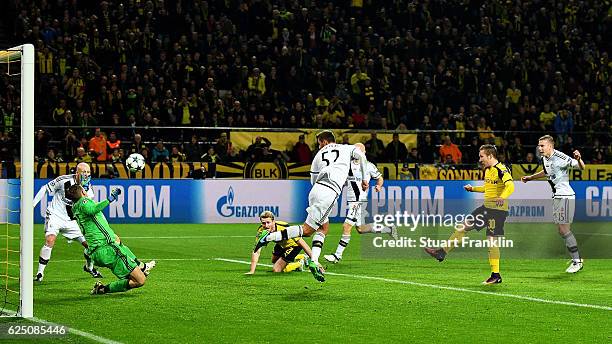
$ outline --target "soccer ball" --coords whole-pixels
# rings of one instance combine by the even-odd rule
[[[130,172],[138,172],[143,170],[145,166],[145,161],[144,157],[140,154],[136,153],[132,153],[126,160],[126,166]]]

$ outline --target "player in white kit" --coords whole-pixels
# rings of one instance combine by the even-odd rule
[[[521,180],[525,183],[532,180],[546,176],[553,192],[553,222],[558,225],[559,233],[564,240],[572,260],[569,266],[566,270],[567,273],[575,273],[579,271],[583,268],[583,263],[579,253],[577,242],[574,235],[571,231],[570,226],[573,221],[575,206],[575,193],[569,183],[569,168],[575,168],[584,169],[585,165],[578,150],[573,151],[573,158],[559,151],[554,149],[554,138],[548,134],[539,139],[538,145],[538,149],[542,157],[543,170],[533,175],[521,177]]]
[[[46,211],[45,222],[45,243],[40,251],[38,271],[34,281],[41,282],[44,277],[44,271],[51,257],[51,253],[57,237],[60,233],[69,240],[78,240],[87,250],[87,243],[77,223],[73,218],[71,207],[73,202],[66,198],[65,193],[68,188],[75,184],[79,184],[85,188],[87,193],[88,197],[93,198],[94,194],[90,183],[91,179],[90,166],[86,163],[79,163],[76,168],[76,174],[63,175],[56,178],[44,186],[37,194],[34,199],[33,206],[35,207],[47,193],[53,194],[53,198]],[[86,262],[83,268],[85,272],[89,273],[95,278],[101,278],[102,276],[95,268],[92,261],[88,255],[84,253]]]
[[[302,236],[310,236],[314,234],[312,245],[312,256],[308,263],[309,268],[315,278],[319,281],[324,282],[324,272],[318,261],[324,241],[328,218],[333,206],[340,194],[349,174],[351,161],[355,159],[360,161],[360,174],[367,177],[367,160],[364,153],[353,145],[336,144],[334,134],[330,131],[322,131],[316,136],[320,149],[315,156],[311,165],[311,182],[313,186],[309,194],[309,206],[307,210],[308,215],[305,224],[287,227],[285,231],[279,231],[271,233],[264,231],[258,236],[255,251],[272,241],[276,242]],[[360,185],[363,191],[367,190],[369,183],[369,178],[364,178]]]
[[[359,185],[363,179],[359,169],[359,161],[353,160],[351,164],[351,170],[345,186],[348,204],[347,215],[343,225],[343,232],[335,253],[324,256],[325,260],[332,263],[337,263],[342,259],[343,253],[350,241],[352,227],[354,226],[359,234],[370,233],[387,233],[397,240],[397,232],[396,227],[385,227],[379,228],[370,223],[366,224],[365,220],[368,215],[367,209],[368,199],[368,192],[360,189]],[[375,165],[368,161],[367,174],[369,178],[376,180],[375,191],[380,192],[384,182],[382,175]],[[365,153],[365,146],[359,142],[354,145]]]

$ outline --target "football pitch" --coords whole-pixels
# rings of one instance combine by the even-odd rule
[[[574,275],[565,274],[568,258],[549,259],[530,257],[505,259],[502,251],[501,271],[504,281],[501,285],[484,286],[480,284],[490,273],[485,249],[480,256],[457,254],[440,263],[420,253],[410,258],[372,258],[361,253],[362,245],[374,237],[354,234],[341,263],[327,266],[326,283],[317,283],[309,272],[270,273],[271,244],[263,250],[257,274],[245,276],[257,225],[238,224],[206,225],[182,224],[112,225],[116,232],[141,260],[156,259],[157,264],[144,287],[124,293],[92,296],[88,293],[96,281],[82,271],[83,260],[81,246],[58,239],[43,282],[34,286],[34,314],[39,319],[71,327],[68,336],[48,340],[32,339],[28,342],[105,343],[267,343],[290,342],[326,343],[417,342],[470,343],[479,342],[522,343],[612,343],[612,259],[586,259],[584,270]],[[540,225],[541,240],[552,240],[562,253],[564,248],[554,225]],[[340,236],[340,225],[334,223],[325,242],[324,254],[333,252]],[[606,249],[611,256],[610,245],[595,247],[612,238],[609,231],[583,241],[597,250]],[[531,231],[534,225],[506,224],[506,233],[509,238]],[[35,256],[43,242],[41,225],[35,227]],[[101,269],[106,284],[116,279],[107,269]],[[450,230],[440,230],[440,238],[450,235]],[[2,342],[26,343],[25,339],[7,340]],[[0,324],[19,320],[2,318]]]

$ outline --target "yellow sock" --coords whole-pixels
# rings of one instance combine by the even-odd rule
[[[465,231],[460,231],[457,230],[450,236],[449,241],[449,242],[453,242],[456,238],[459,242],[465,235]],[[449,253],[453,248],[454,250],[455,246],[454,244],[447,247],[443,247],[444,251],[447,253]]]
[[[283,272],[289,272],[294,271],[300,267],[301,267],[301,262],[299,261],[294,261],[296,262],[289,263],[283,270]]]
[[[489,261],[491,268],[492,273],[499,273],[500,271],[500,251],[499,247],[495,246],[497,247],[491,247],[488,249]]]

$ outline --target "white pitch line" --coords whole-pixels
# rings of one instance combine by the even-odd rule
[[[612,236],[612,233],[573,233],[576,235],[582,235],[599,236]]]
[[[156,260],[157,261],[196,261],[211,260],[208,258],[139,258],[139,260],[144,261]],[[56,260],[50,260],[50,262],[57,263],[79,262],[84,262],[84,259],[58,259]],[[39,261],[34,259],[33,263],[37,263]],[[0,261],[0,264],[5,263],[4,261]]]
[[[116,341],[99,336],[83,331],[63,325],[57,323],[53,323],[36,317],[29,318],[25,318],[25,319],[38,323],[45,325],[49,325],[58,326],[58,325],[63,326],[68,329],[68,332],[77,335],[91,340],[97,342],[105,344],[123,344],[120,342]],[[16,313],[14,310],[10,310],[11,312]]]
[[[218,235],[213,235],[209,236],[120,236],[120,238],[125,239],[195,239],[218,238],[253,238],[256,236],[240,236],[238,235],[234,236],[228,235],[230,236]]]
[[[463,288],[416,282],[378,277],[362,275],[346,274],[342,273],[326,272],[325,275],[340,276],[361,279],[371,280],[408,285],[438,289],[455,291],[502,297],[518,299],[542,303],[562,305],[586,308],[599,309],[608,311],[612,311],[612,307],[608,306],[586,304],[563,301],[544,299],[534,297],[526,296],[504,293],[500,293]],[[233,263],[246,264],[250,264],[250,262],[238,260],[221,258],[215,258],[215,260]],[[272,267],[272,265],[266,264],[257,264],[263,266]]]
[[[123,344],[120,342],[116,341],[102,337],[83,331],[73,328],[66,326],[67,327],[69,332],[76,335],[104,344]],[[53,324],[44,320],[34,317],[32,318],[26,318],[28,319],[38,323],[45,324]]]

